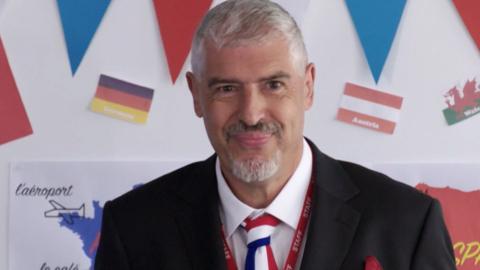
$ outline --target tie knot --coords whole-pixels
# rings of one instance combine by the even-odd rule
[[[260,216],[253,219],[249,217],[247,217],[244,221],[243,226],[247,232],[257,227],[262,226],[266,226],[273,227],[277,226],[280,222],[277,218],[269,214],[265,213]]]
[[[247,241],[249,244],[259,240],[268,238],[268,243],[269,241],[270,237],[273,232],[275,228],[280,222],[278,219],[271,215],[267,214],[264,214],[254,219],[250,218],[245,219],[244,223],[242,224],[247,233]],[[267,244],[267,241],[259,241],[263,244]]]

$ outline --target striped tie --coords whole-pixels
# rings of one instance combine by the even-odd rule
[[[245,265],[245,270],[278,270],[277,265],[270,245],[271,235],[276,227],[281,222],[277,219],[269,214],[264,214],[254,219],[248,218],[244,221],[243,226],[247,233],[247,243],[248,250]]]

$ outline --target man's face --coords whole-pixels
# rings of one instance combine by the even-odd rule
[[[304,112],[311,107],[313,99],[314,64],[299,68],[299,63],[292,58],[287,41],[281,38],[273,38],[265,42],[248,44],[235,47],[216,48],[206,41],[204,45],[204,56],[201,69],[198,74],[189,73],[187,77],[194,101],[195,112],[199,117],[203,117],[208,136],[220,160],[224,174],[238,178],[246,182],[259,181],[281,177],[289,177],[300,159],[302,153],[304,117]]]

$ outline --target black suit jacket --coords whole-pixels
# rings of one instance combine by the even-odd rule
[[[366,256],[375,256],[382,265],[384,270],[455,270],[455,262],[449,236],[444,224],[439,203],[435,200],[403,184],[396,182],[381,174],[351,163],[334,160],[320,152],[314,145],[310,143],[313,153],[315,182],[312,212],[301,269],[344,270],[363,270]],[[221,237],[221,224],[219,216],[219,200],[214,166],[216,157],[215,155],[205,161],[192,164],[157,179],[110,202],[105,204],[100,244],[97,252],[95,270],[147,270],[226,269],[225,259]]]

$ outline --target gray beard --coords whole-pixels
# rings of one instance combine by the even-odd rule
[[[276,151],[273,157],[269,160],[247,159],[249,160],[236,160],[231,157],[230,156],[232,172],[234,176],[246,183],[262,182],[268,179],[274,175],[278,171],[279,167],[279,160],[280,152]]]

